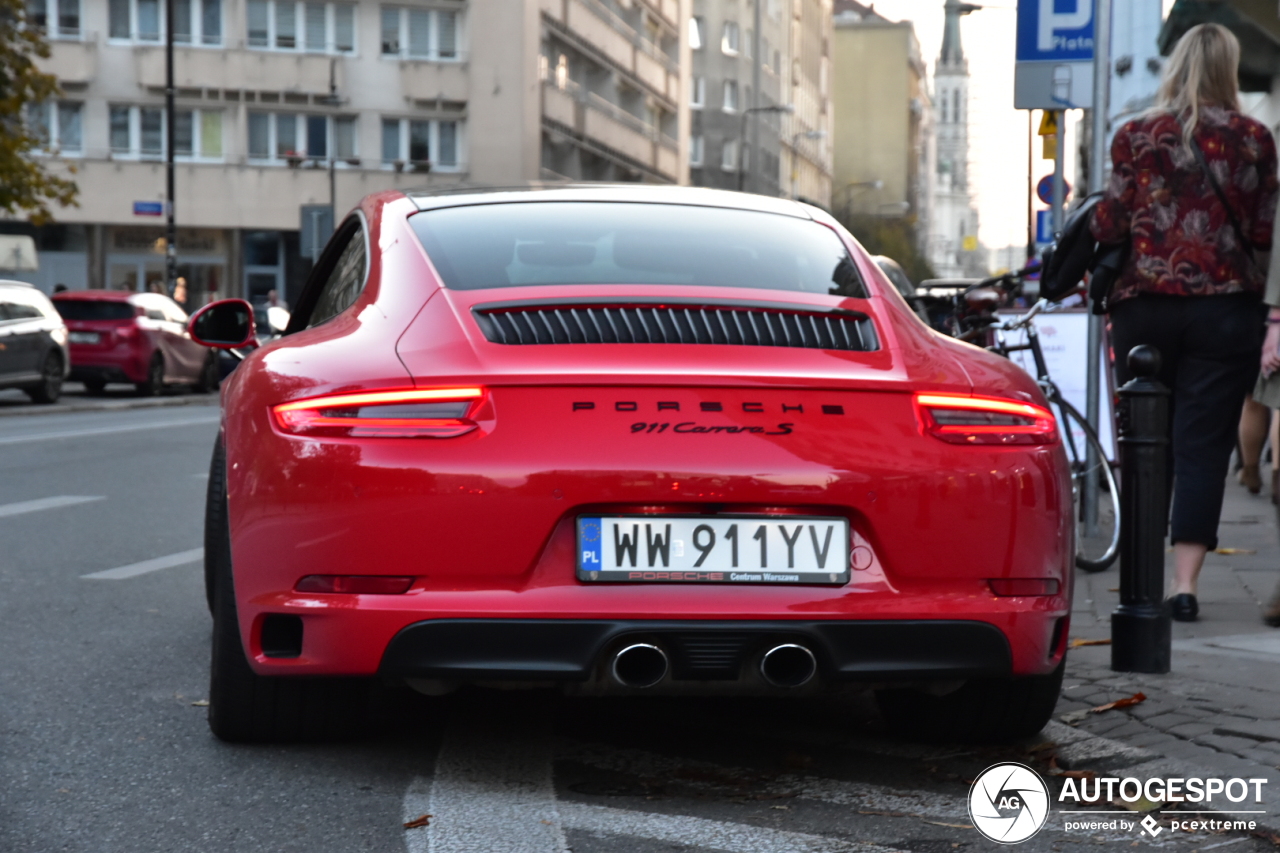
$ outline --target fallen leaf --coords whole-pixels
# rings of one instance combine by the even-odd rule
[[[1224,555],[1252,555],[1258,552],[1254,549],[1249,549],[1226,547],[1215,549],[1214,553]]]
[[[1112,801],[1112,805],[1119,805],[1131,811],[1138,812],[1148,812],[1163,807],[1163,803],[1150,800],[1141,796],[1138,800],[1131,802],[1121,800],[1117,803],[1116,801]]]
[[[550,820],[544,819],[540,821],[540,822],[545,825],[551,825],[554,823]]]
[[[405,830],[417,828],[428,827],[431,819],[434,815],[428,814],[424,814],[402,825]]]
[[[1112,641],[1111,638],[1085,639],[1081,638],[1071,639],[1070,648],[1076,648],[1086,646],[1094,646],[1111,645]]]
[[[1060,715],[1059,719],[1064,723],[1071,725],[1075,725],[1086,718],[1090,711],[1086,709],[1082,709]]]
[[[959,824],[939,822],[924,820],[921,822],[932,825],[951,828],[970,829],[975,828],[970,824]]]
[[[1145,694],[1141,692],[1137,692],[1131,696],[1097,706],[1093,708],[1089,709],[1089,713],[1097,714],[1116,709],[1120,709],[1132,706],[1140,703],[1146,700]]]
[[[1108,588],[1108,592],[1118,592],[1120,591],[1120,587],[1117,587],[1113,588]]]
[[[1027,752],[1035,753],[1058,748],[1057,744],[1051,741],[1044,741],[1030,748]]]
[[[785,805],[775,805],[770,807],[771,809],[780,810],[789,810],[791,806]]]
[[[202,707],[206,707],[210,704],[209,700],[199,700],[191,702],[191,706]]]

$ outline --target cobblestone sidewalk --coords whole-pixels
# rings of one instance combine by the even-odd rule
[[[1268,778],[1267,828],[1280,829],[1280,630],[1263,625],[1260,611],[1280,579],[1280,548],[1275,513],[1267,493],[1252,496],[1232,479],[1228,486],[1219,546],[1235,552],[1210,554],[1200,580],[1200,622],[1173,624],[1173,663],[1170,675],[1146,675],[1112,672],[1109,645],[1081,646],[1070,650],[1063,694],[1054,717],[1061,722],[1139,750],[1111,763],[1171,763],[1202,776]],[[1102,639],[1110,637],[1110,614],[1118,602],[1118,568],[1095,575],[1078,573],[1071,633],[1073,639]],[[1140,692],[1148,698],[1125,709],[1090,714],[1090,709]]]

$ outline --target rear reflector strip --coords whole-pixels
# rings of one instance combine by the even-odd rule
[[[1057,579],[1049,578],[1004,578],[1002,579],[989,579],[988,583],[993,593],[998,596],[1050,596],[1059,594],[1060,583]]]
[[[310,575],[300,579],[295,586],[295,592],[322,593],[395,595],[405,593],[413,584],[415,577],[389,576],[353,576],[331,575]]]

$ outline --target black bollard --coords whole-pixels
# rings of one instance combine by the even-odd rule
[[[1134,377],[1119,390],[1118,426],[1121,471],[1120,478],[1120,539],[1119,548],[1120,604],[1112,613],[1112,670],[1128,672],[1167,673],[1171,667],[1171,618],[1163,604],[1165,550],[1164,545],[1168,509],[1167,492],[1170,474],[1168,458],[1169,391],[1155,379],[1161,364],[1159,351],[1143,344],[1130,350],[1127,363]]]

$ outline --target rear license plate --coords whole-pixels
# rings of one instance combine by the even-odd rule
[[[740,583],[787,584],[846,584],[850,577],[850,532],[847,518],[787,516],[691,517],[645,515],[641,516],[582,516],[577,519],[578,556],[577,577],[584,581]]]
[[[100,339],[99,333],[93,332],[80,332],[74,331],[69,333],[69,340],[71,343],[88,344],[97,344]]]

